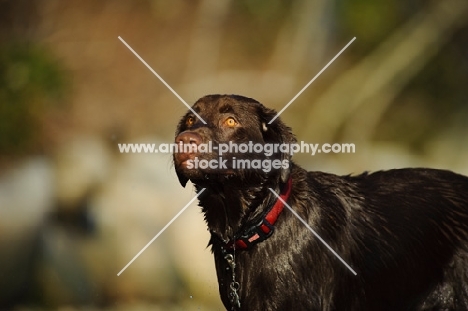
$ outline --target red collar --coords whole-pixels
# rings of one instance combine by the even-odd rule
[[[235,249],[250,249],[252,246],[265,240],[272,235],[275,228],[274,226],[280,214],[284,210],[284,205],[283,201],[286,202],[289,197],[291,191],[292,185],[292,180],[290,177],[288,181],[285,185],[280,195],[281,201],[279,198],[269,211],[264,215],[259,223],[248,228],[235,235],[235,238],[226,244],[225,247],[229,249],[232,249],[234,245],[234,239],[235,239]]]

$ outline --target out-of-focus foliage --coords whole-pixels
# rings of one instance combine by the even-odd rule
[[[235,38],[235,42],[243,42],[242,46],[242,50],[239,50],[252,66],[255,66],[263,63],[274,48],[275,40],[282,25],[287,19],[291,13],[291,2],[282,0],[275,0],[271,1],[265,0],[243,0],[241,1],[232,1],[232,9],[228,17],[230,22],[226,24],[230,37]]]
[[[411,1],[406,4],[402,1],[384,1],[362,0],[336,0],[336,11],[339,17],[335,20],[338,26],[336,30],[346,38],[350,35],[356,36],[362,44],[358,44],[352,49],[351,53],[367,53],[377,45],[399,25],[413,13]]]
[[[0,153],[9,155],[20,154],[33,150],[41,133],[40,125],[43,117],[49,108],[61,102],[65,89],[65,75],[59,63],[46,51],[30,44],[14,44],[0,49]]]
[[[402,94],[398,97],[390,111],[388,111],[381,125],[377,130],[377,138],[387,140],[402,140],[419,150],[423,142],[432,139],[437,138],[441,131],[452,130],[452,135],[464,135],[468,130],[468,93],[467,89],[468,77],[468,39],[466,35],[462,36],[463,31],[454,36],[453,44],[443,49],[408,85]]]
[[[468,83],[468,26],[466,22],[461,22],[452,27],[456,30],[449,32],[449,37],[444,38],[444,45],[437,47],[438,51],[423,66],[403,87],[399,94],[393,94],[394,98],[379,120],[378,125],[370,136],[377,141],[393,141],[411,148],[417,152],[422,151],[424,143],[434,139],[440,139],[442,131],[451,131],[453,135],[463,135],[467,130],[468,108],[467,110],[468,94],[466,87]],[[359,44],[355,44],[347,53],[357,61],[370,55],[404,24],[413,21],[414,25],[427,16],[433,14],[431,7],[439,1],[423,1],[419,0],[403,1],[343,0],[336,0],[336,34],[344,40],[353,36],[357,36]],[[436,17],[431,27],[436,32],[440,29],[442,21]],[[454,1],[449,6],[456,7],[458,1]],[[360,123],[353,125],[359,127]],[[459,8],[460,12],[465,9]]]

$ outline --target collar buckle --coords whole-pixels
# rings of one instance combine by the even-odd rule
[[[236,248],[246,249],[250,249],[252,246],[265,240],[273,234],[275,227],[271,224],[264,217],[258,224],[244,231],[242,235],[235,240]]]

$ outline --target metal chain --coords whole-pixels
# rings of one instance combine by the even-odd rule
[[[240,290],[240,284],[236,281],[235,277],[235,269],[236,265],[235,260],[235,244],[233,247],[233,254],[226,254],[224,258],[225,258],[230,268],[232,275],[232,281],[230,285],[229,299],[232,307],[231,310],[235,311],[237,309],[235,308],[240,308],[241,304],[240,303],[240,299],[238,293],[239,288]]]

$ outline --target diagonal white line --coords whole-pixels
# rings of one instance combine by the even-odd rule
[[[147,64],[139,55],[139,54],[134,51],[125,41],[125,40],[118,36],[118,38],[135,56],[153,73],[170,91],[193,113],[205,124],[208,124],[204,121],[205,120],[199,116],[184,100],[183,98],[179,96],[177,92],[167,83],[166,83],[164,79]]]
[[[284,106],[277,114],[272,120],[267,123],[271,124],[275,119],[279,117],[280,114],[284,112],[284,110],[288,108],[309,86],[339,57],[351,44],[356,38],[355,36],[342,50],[338,52],[332,60],[328,62],[324,68],[314,77],[303,88]]]
[[[202,188],[200,192],[194,197],[168,222],[156,235],[150,242],[148,242],[146,246],[136,255],[134,257],[117,275],[118,276],[124,272],[153,242],[175,221],[190,205],[193,201],[199,197],[199,195],[207,188]]]
[[[308,224],[308,223],[303,220],[286,202],[271,188],[268,189],[281,201],[305,226],[333,253],[354,275],[358,275],[357,274],[340,256],[322,239]]]

